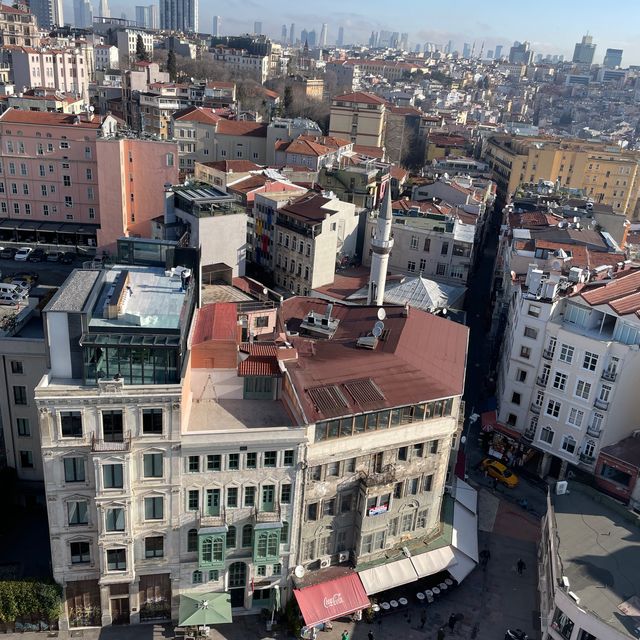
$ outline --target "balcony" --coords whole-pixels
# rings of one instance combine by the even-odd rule
[[[609,403],[610,402],[599,399],[595,399],[594,404],[594,405],[597,409],[604,410],[608,410]]]
[[[598,427],[592,426],[594,425],[589,425],[586,431],[587,435],[591,437],[598,438],[601,436],[602,430]]]
[[[537,376],[536,379],[536,384],[537,384],[542,387],[545,388],[548,382],[548,377],[542,376]]]
[[[585,453],[580,453],[580,461],[585,464],[589,465],[593,465],[595,461],[595,456],[589,455]]]
[[[535,404],[536,403],[531,403],[530,407],[530,411],[533,413],[537,415],[539,415],[541,410],[541,405]]]
[[[607,370],[603,370],[601,376],[602,379],[611,382],[615,382],[615,381],[617,377],[617,372],[615,371]]]
[[[279,523],[281,520],[281,512],[279,504],[274,504],[272,510],[268,510],[260,509],[254,506],[253,513],[254,520],[256,524],[263,523]]]
[[[204,528],[217,527],[221,527],[226,525],[226,515],[224,507],[220,507],[218,514],[206,514],[200,511],[198,515],[197,524],[199,529]]]
[[[94,452],[126,452],[130,450],[131,444],[131,433],[128,431],[122,433],[120,437],[115,436],[118,439],[99,439],[93,434],[91,440],[91,450]]]
[[[526,441],[531,442],[533,441],[535,437],[536,429],[529,429],[523,433],[522,438],[522,439]]]
[[[542,353],[542,357],[547,360],[552,360],[554,355],[554,351],[549,349],[543,349]]]
[[[360,481],[367,487],[386,485],[396,481],[396,470],[394,465],[388,464],[379,472],[368,473],[364,471],[360,471],[359,475],[360,477]]]

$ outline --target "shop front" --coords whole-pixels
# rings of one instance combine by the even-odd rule
[[[483,450],[485,454],[498,460],[510,467],[518,468],[535,465],[538,452],[523,440],[523,435],[515,429],[498,422],[496,411],[489,411],[481,414],[481,437]]]

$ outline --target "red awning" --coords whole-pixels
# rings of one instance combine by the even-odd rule
[[[368,607],[370,603],[362,584],[357,574],[353,573],[325,582],[299,590],[293,591],[307,626],[315,625]]]
[[[516,430],[509,427],[498,422],[493,425],[494,430],[498,431],[514,440],[519,441],[521,437],[521,433]]]
[[[497,411],[489,411],[481,414],[482,431],[488,432],[497,431],[515,440],[519,441],[521,437],[521,433],[514,429],[502,424],[497,421]]]

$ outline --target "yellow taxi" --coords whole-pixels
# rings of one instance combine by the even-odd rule
[[[485,458],[481,464],[481,469],[485,470],[490,477],[495,479],[499,482],[510,488],[513,488],[517,486],[519,482],[519,478],[502,463],[497,460],[489,458]]]

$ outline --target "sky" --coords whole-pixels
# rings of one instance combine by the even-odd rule
[[[640,64],[640,4],[637,0],[614,0],[608,3],[598,0],[537,0],[524,3],[520,0],[394,0],[323,0],[319,2],[302,2],[285,0],[199,0],[200,32],[211,32],[213,14],[222,16],[222,35],[231,35],[253,31],[254,21],[261,21],[265,35],[280,37],[282,24],[295,23],[298,37],[302,29],[315,29],[318,36],[323,22],[328,23],[328,44],[334,43],[340,26],[344,27],[346,43],[368,41],[371,31],[387,30],[409,33],[410,45],[429,43],[444,44],[451,40],[460,51],[464,42],[476,43],[476,54],[485,41],[485,51],[502,43],[507,49],[516,40],[529,40],[535,53],[572,55],[574,45],[587,32],[591,34],[597,46],[594,62],[601,64],[606,48],[620,48],[624,50],[623,65]],[[112,16],[119,17],[124,10],[130,19],[134,19],[134,4],[146,4],[150,0],[138,0],[134,3],[110,0]],[[73,19],[71,1],[65,0],[65,18],[67,22]],[[92,0],[96,16],[98,0]]]

